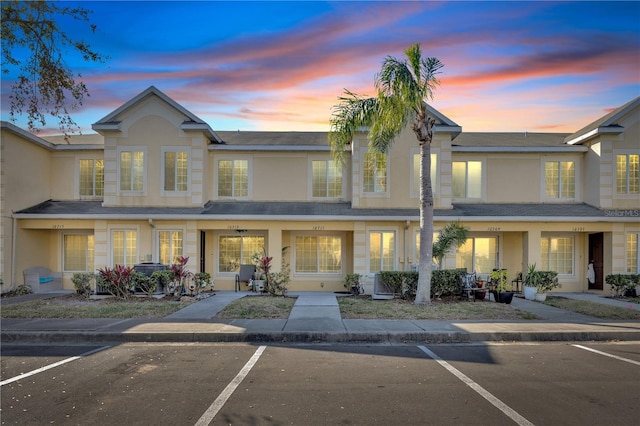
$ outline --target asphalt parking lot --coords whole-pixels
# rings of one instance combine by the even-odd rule
[[[479,424],[506,425],[637,425],[640,376],[640,343],[564,343],[414,345],[273,345],[217,343],[130,343],[113,346],[3,345],[1,349],[1,410],[2,424],[40,425],[44,424],[153,425],[285,425],[392,424],[415,425]]]

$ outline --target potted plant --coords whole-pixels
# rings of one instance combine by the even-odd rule
[[[527,273],[523,280],[523,286],[524,296],[526,300],[534,300],[535,296],[538,291],[538,285],[541,277],[538,270],[536,272],[536,264],[531,264],[533,265],[529,265]]]
[[[343,282],[344,287],[349,290],[351,294],[356,295],[360,294],[360,281],[361,275],[357,273],[353,273],[351,274],[347,274]]]
[[[557,272],[553,271],[538,271],[537,273],[539,276],[537,284],[537,292],[535,295],[535,300],[540,301],[546,300],[547,293],[553,289],[560,286],[558,279]]]
[[[486,291],[484,290],[478,290],[474,291],[474,296],[476,300],[484,300],[486,296]],[[482,289],[484,285],[484,281],[480,280],[476,280],[476,288],[481,289]]]
[[[492,289],[492,293],[496,301],[500,303],[510,304],[512,300],[514,293],[511,285],[508,281],[508,273],[506,269],[501,269],[499,270],[495,270],[491,272],[490,277]]]

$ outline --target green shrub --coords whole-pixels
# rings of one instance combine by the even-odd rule
[[[638,284],[640,282],[637,274],[610,274],[605,277],[605,282],[611,286],[612,294],[613,297],[621,297],[627,291],[633,290]]]
[[[398,297],[409,300],[415,297],[417,286],[418,276],[418,272],[414,271],[380,271],[380,280]]]
[[[467,271],[463,267],[458,269],[453,269],[435,270],[432,272],[431,287],[431,298],[441,298],[447,296],[455,295],[459,293],[463,284]]]
[[[158,286],[158,281],[151,276],[148,276],[138,271],[134,271],[131,278],[132,280],[132,285],[137,289],[147,294],[150,298]]]
[[[14,291],[13,289],[13,294],[17,296],[25,295],[33,293],[33,292],[30,286],[25,284],[21,284],[23,285],[18,285]]]
[[[74,273],[71,279],[74,285],[76,294],[88,299],[92,292],[91,286],[96,277],[94,273],[86,272],[80,273]]]

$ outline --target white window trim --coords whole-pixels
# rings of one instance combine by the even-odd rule
[[[136,263],[140,262],[140,225],[132,225],[130,226],[125,225],[121,226],[107,227],[109,242],[108,252],[109,264],[111,267],[115,266],[113,256],[113,231],[136,231],[136,237],[137,235],[136,244]]]
[[[414,175],[416,172],[414,169],[413,157],[420,154],[419,148],[412,148],[410,151],[409,161],[410,179],[410,197],[415,198],[419,198],[420,194],[420,187],[416,188],[414,184]],[[432,181],[432,191],[434,198],[439,194],[440,172],[439,174],[440,169],[439,164],[440,154],[439,149],[431,149],[430,154],[436,156],[435,167],[435,181]],[[433,161],[432,164],[433,167]]]
[[[149,159],[146,146],[119,146],[117,149],[117,156],[116,160],[117,164],[116,182],[117,194],[121,196],[146,196],[147,186],[147,173],[149,165]],[[121,152],[142,152],[144,157],[143,172],[143,191],[121,190]]]
[[[95,165],[96,160],[103,160],[103,174],[104,172],[105,162],[103,157],[99,158],[95,156],[85,155],[78,155],[75,160],[74,183],[74,192],[79,200],[103,200],[104,196],[100,196],[96,195],[94,196],[80,195],[80,160],[93,160]],[[103,195],[104,193],[104,187],[105,182],[103,182]],[[95,174],[94,177],[95,180]]]
[[[501,268],[502,266],[503,240],[504,242],[503,234],[502,232],[492,233],[473,232],[468,234],[468,238],[467,241],[474,239],[478,239],[485,238],[485,239],[492,238],[496,239],[496,263],[495,268]],[[455,249],[447,255],[453,254],[454,258],[454,262],[457,262],[457,254],[459,250]],[[487,280],[489,275],[488,273],[482,273],[482,278]],[[473,256],[473,260],[475,260],[475,241],[474,243]],[[475,269],[474,271],[467,271],[475,273]],[[474,264],[476,263],[472,262]]]
[[[485,159],[471,158],[452,158],[451,163],[451,188],[452,202],[457,203],[471,203],[482,202],[486,201],[487,193],[486,183],[487,181],[487,169],[486,165],[487,163]],[[453,192],[453,183],[454,179],[453,164],[457,162],[481,162],[481,196],[478,198],[470,198],[466,197],[462,198],[458,198],[454,197]],[[468,175],[467,173],[466,191],[468,194]]]
[[[308,160],[308,183],[307,187],[308,193],[308,200],[344,200],[346,191],[346,169],[344,165],[341,166],[342,176],[342,185],[341,192],[340,196],[336,197],[317,197],[313,196],[313,169],[312,165],[314,161],[321,161],[330,162],[334,161],[333,158],[324,156],[310,156]]]
[[[247,200],[253,198],[252,186],[252,175],[253,171],[252,160],[254,160],[250,157],[228,156],[220,156],[215,158],[214,163],[214,187],[215,195],[217,199],[231,200]],[[234,161],[237,160],[242,160],[247,161],[247,165],[248,171],[247,170],[248,187],[247,196],[237,197],[239,196],[220,196],[218,191],[219,191],[218,181],[219,171],[219,161]]]
[[[366,273],[368,277],[373,278],[375,273],[370,271],[370,234],[375,232],[380,233],[388,233],[386,232],[394,233],[394,255],[393,266],[392,270],[398,270],[398,238],[400,234],[400,231],[398,227],[368,227],[366,230],[366,253],[365,265]]]
[[[544,231],[541,235],[540,240],[546,239],[561,238],[570,238],[572,242],[572,267],[571,265],[572,273],[570,274],[562,274],[558,272],[559,279],[564,278],[572,278],[576,276],[576,245],[577,235],[570,233],[544,233]],[[542,255],[541,248],[539,248],[539,254],[542,262]]]
[[[581,189],[580,183],[581,179],[580,170],[580,162],[575,158],[567,158],[563,159],[559,158],[542,158],[540,167],[541,171],[541,181],[540,185],[541,193],[541,199],[549,203],[563,203],[577,201],[580,199]],[[547,197],[546,190],[546,162],[559,163],[565,163],[572,162],[574,165],[574,198],[564,198],[560,195],[558,198]]]
[[[614,150],[612,158],[612,190],[613,198],[616,199],[626,200],[633,199],[638,199],[640,196],[640,194],[630,193],[617,193],[617,155],[624,155],[628,157],[630,155],[640,155],[640,151],[631,149],[625,149],[623,150]]]
[[[300,278],[328,279],[334,279],[343,276],[345,272],[346,250],[346,234],[342,232],[303,231],[292,232],[289,246],[294,249],[289,250],[291,259],[290,263],[292,276]],[[300,237],[305,236],[321,237],[325,236],[341,238],[341,268],[339,272],[298,272],[295,270],[296,260],[296,237]]]
[[[169,147],[162,147],[161,152],[161,195],[169,197],[183,197],[191,195],[191,181],[192,159],[192,151],[190,147],[182,146],[173,146]],[[188,157],[187,160],[187,190],[183,191],[177,190],[165,190],[164,186],[166,169],[165,162],[165,154],[169,152],[186,152]]]
[[[216,276],[225,277],[234,277],[238,272],[224,272],[220,270],[220,259],[219,255],[220,249],[220,238],[225,236],[246,237],[264,237],[265,250],[268,246],[268,232],[252,231],[248,231],[241,234],[230,232],[220,232],[214,234],[214,240],[215,250],[213,255],[214,257],[214,262],[215,266]]]
[[[182,232],[183,240],[183,251],[182,256],[184,256],[186,248],[185,249],[186,241],[186,227],[166,226],[159,226],[154,230],[153,237],[153,245],[152,249],[153,257],[153,262],[160,262],[159,243],[159,233],[168,231],[175,232]]]
[[[386,187],[384,192],[366,192],[364,189],[364,170],[365,156],[369,151],[365,148],[360,155],[360,176],[359,191],[362,198],[390,198],[391,177],[390,168],[391,170],[390,158],[389,153],[385,153],[386,159]]]
[[[70,235],[94,236],[94,257],[95,255],[95,234],[90,231],[83,231],[77,230],[79,231],[66,231],[61,233],[61,237],[60,241],[61,245],[61,257],[62,263],[61,268],[62,272],[95,272],[93,271],[69,270],[64,270],[65,261],[65,257],[64,240],[65,236]],[[95,265],[95,258],[94,263]]]

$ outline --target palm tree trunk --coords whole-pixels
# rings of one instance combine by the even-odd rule
[[[433,223],[433,197],[430,170],[431,166],[430,147],[430,143],[422,143],[420,146],[421,167],[420,212],[420,250],[419,273],[418,285],[416,295],[415,304],[430,304],[432,265]]]

